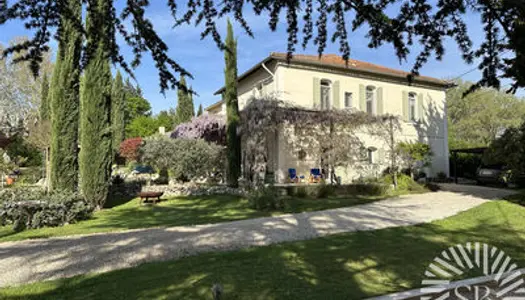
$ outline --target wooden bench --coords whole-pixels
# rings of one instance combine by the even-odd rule
[[[159,201],[160,201],[160,197],[162,197],[164,193],[162,192],[141,192],[137,195],[141,198],[140,201],[140,205],[142,205],[143,201],[146,200],[146,201],[150,199],[151,198],[153,199],[153,203],[156,204],[156,200]]]

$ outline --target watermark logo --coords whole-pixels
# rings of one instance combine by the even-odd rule
[[[494,300],[498,299],[513,300],[525,300],[525,282],[522,271],[518,267],[504,251],[484,243],[468,243],[464,245],[456,245],[445,250],[429,264],[425,272],[425,277],[422,282],[423,286],[421,300],[443,300],[447,299],[470,300]],[[486,277],[482,279],[463,280],[455,284],[451,284],[452,281],[475,269]]]

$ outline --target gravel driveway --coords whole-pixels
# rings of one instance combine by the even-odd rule
[[[66,277],[93,272],[102,272],[135,266],[146,262],[175,259],[212,251],[226,251],[255,246],[261,246],[289,241],[304,240],[322,236],[340,233],[410,225],[428,222],[448,217],[482,204],[488,200],[469,195],[450,192],[439,192],[419,195],[404,196],[358,206],[315,212],[247,220],[217,224],[136,230],[121,232],[14,242],[0,243],[0,287],[10,286],[25,283]]]

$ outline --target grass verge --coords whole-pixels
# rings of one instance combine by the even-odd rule
[[[0,227],[0,242],[73,235],[118,231],[130,229],[216,223],[277,215],[285,213],[295,213],[344,207],[368,203],[383,199],[388,196],[353,196],[317,199],[287,199],[285,210],[276,212],[260,211],[251,208],[248,200],[241,197],[222,195],[224,196],[211,196],[172,198],[155,205],[146,205],[140,206],[137,198],[123,204],[96,212],[90,220],[58,227],[51,227],[25,231],[17,233],[12,230],[11,226]]]
[[[471,242],[486,242],[503,250],[521,267],[525,267],[525,253],[522,249],[525,245],[525,208],[505,201],[493,201],[447,219],[423,225],[338,235],[307,241],[288,243],[233,252],[207,254],[169,262],[147,264],[134,268],[33,284],[0,290],[0,298],[9,299],[211,299],[210,288],[215,282],[224,285],[224,299],[357,299],[419,287],[428,264],[443,250],[453,245]]]

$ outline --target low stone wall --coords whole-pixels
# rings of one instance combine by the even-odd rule
[[[243,189],[233,188],[223,185],[216,185],[212,186],[206,185],[200,185],[192,183],[182,184],[158,185],[151,185],[142,187],[142,191],[149,192],[163,192],[165,196],[191,196],[214,195],[237,195],[242,196],[246,194]]]

